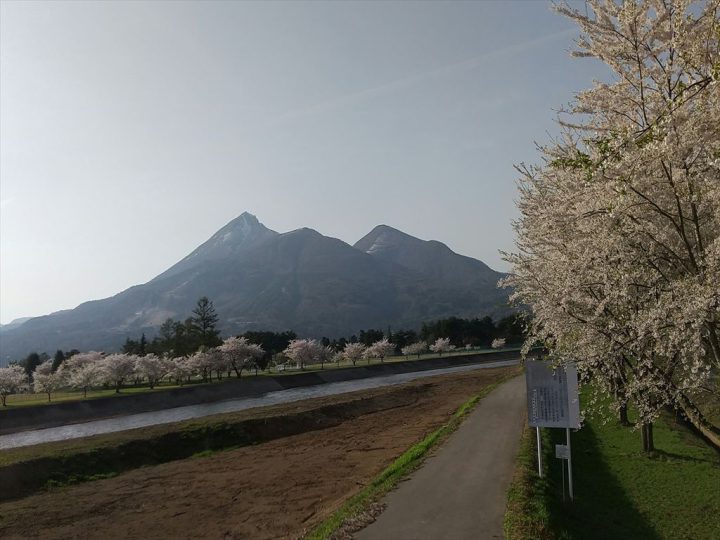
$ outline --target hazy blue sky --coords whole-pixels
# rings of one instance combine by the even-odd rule
[[[513,163],[537,160],[533,141],[544,141],[554,132],[554,111],[602,74],[597,63],[568,57],[577,31],[573,24],[552,12],[547,2],[316,2],[181,2],[2,2],[0,12],[0,321],[46,313],[110,295],[150,279],[181,258],[227,222],[247,209],[272,229],[282,232],[305,226],[352,243],[382,222],[421,238],[441,240],[458,252],[481,259],[497,269],[505,269],[497,250],[512,248],[515,189]]]

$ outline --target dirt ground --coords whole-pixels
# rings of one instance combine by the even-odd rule
[[[420,380],[401,386],[355,393],[353,397],[368,395],[388,397],[398,393],[397,402],[378,411],[351,419],[331,428],[308,432],[256,445],[134,470],[115,477],[63,488],[0,505],[0,538],[45,538],[49,539],[98,538],[208,538],[237,539],[298,538],[325,518],[378,474],[407,448],[447,421],[456,408],[488,384],[496,381],[515,368],[481,370]],[[408,400],[403,388],[418,387],[417,399]],[[350,400],[347,395],[333,397],[335,402]]]

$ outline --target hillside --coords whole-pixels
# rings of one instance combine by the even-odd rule
[[[507,292],[496,288],[496,283],[502,275],[478,260],[456,254],[440,242],[420,240],[384,225],[377,227],[353,246],[306,228],[284,233],[271,231],[250,214],[244,212],[183,259],[147,283],[132,287],[112,297],[84,303],[74,309],[33,318],[16,327],[4,329],[0,336],[0,357],[4,362],[22,357],[32,351],[53,351],[59,348],[115,350],[129,337],[136,337],[144,331],[150,338],[167,318],[185,319],[200,296],[211,298],[220,317],[222,334],[229,335],[252,329],[295,330],[299,335],[332,337],[357,333],[362,327],[417,327],[424,321],[455,315],[466,317],[507,314]]]

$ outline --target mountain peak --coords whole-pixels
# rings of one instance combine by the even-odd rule
[[[389,226],[383,224],[375,227],[372,231],[355,243],[355,248],[377,258],[403,266],[431,278],[438,283],[469,282],[473,280],[486,284],[495,283],[502,275],[494,271],[481,261],[460,255],[452,251],[448,246],[441,242],[433,240],[422,240]]]
[[[156,277],[153,281],[173,275],[186,270],[200,266],[212,260],[233,259],[246,250],[257,245],[270,238],[275,237],[278,233],[267,228],[254,215],[247,212],[243,213],[222,227],[205,242],[183,259],[165,272]]]
[[[254,215],[244,211],[242,214],[228,223],[214,234],[208,242],[220,238],[222,242],[228,242],[231,238],[234,242],[245,239],[249,236],[255,235],[264,231],[269,231]]]
[[[382,224],[375,227],[364,237],[355,243],[354,247],[369,254],[372,254],[390,249],[396,248],[400,245],[409,243],[413,244],[426,242],[385,224]]]
[[[232,221],[235,222],[243,222],[248,224],[257,225],[261,225],[259,221],[256,216],[246,211],[245,211]]]

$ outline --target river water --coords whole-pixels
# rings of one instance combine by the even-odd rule
[[[234,412],[252,408],[292,402],[311,398],[322,397],[399,384],[427,377],[490,368],[510,366],[519,363],[518,359],[502,361],[383,376],[275,391],[253,398],[245,398],[193,405],[116,417],[49,428],[19,432],[0,436],[0,450],[20,447],[49,442],[79,438],[175,422],[223,413]]]

